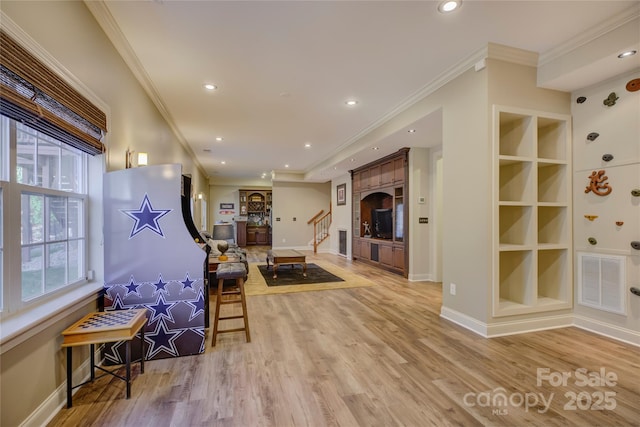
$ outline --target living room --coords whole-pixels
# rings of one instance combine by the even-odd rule
[[[577,342],[588,334],[575,326],[601,334],[589,342],[632,360],[640,343],[640,300],[627,289],[638,285],[638,255],[629,246],[629,241],[640,241],[637,198],[629,200],[629,191],[638,186],[636,174],[640,158],[637,127],[638,93],[625,90],[625,83],[639,77],[637,65],[628,71],[584,84],[572,92],[537,87],[541,75],[549,81],[562,78],[563,59],[549,60],[543,68],[531,63],[531,52],[489,43],[482,52],[471,53],[457,75],[380,126],[361,136],[357,142],[366,145],[394,138],[420,120],[440,123],[431,147],[410,147],[409,162],[410,229],[407,279],[354,262],[352,268],[374,281],[388,281],[390,288],[382,294],[391,298],[392,290],[407,289],[409,293],[397,296],[405,305],[411,297],[428,306],[405,306],[408,324],[415,321],[417,330],[430,330],[446,322],[446,332],[478,344],[478,354],[491,350],[491,336],[562,327],[551,338],[559,340],[553,358],[563,358],[562,341],[572,342],[568,352],[587,354],[592,349]],[[193,193],[204,197],[194,200],[194,222],[210,229],[216,221],[230,219],[220,214],[222,203],[239,207],[238,190],[244,188],[269,188],[273,193],[274,212],[273,247],[307,250],[312,235],[306,222],[319,211],[332,209],[332,237],[340,229],[352,231],[352,184],[349,172],[325,182],[300,182],[282,172],[270,179],[226,180],[208,176],[198,163],[198,158],[168,121],[83,2],[2,2],[2,27],[45,63],[70,79],[70,83],[109,116],[106,153],[89,158],[89,192],[88,255],[94,278],[74,294],[23,313],[2,317],[2,408],[2,425],[40,425],[64,403],[64,354],[60,347],[60,332],[83,315],[97,309],[96,295],[103,285],[102,173],[126,169],[126,151],[147,152],[152,165],[177,164],[192,178]],[[578,148],[574,167],[576,174],[564,178],[572,183],[571,194],[582,196],[591,167],[628,170],[615,182],[613,195],[626,195],[612,211],[624,213],[624,225],[610,233],[598,235],[599,247],[586,242],[604,221],[584,219],[608,199],[590,193],[574,200],[568,227],[573,231],[568,259],[572,262],[579,252],[611,247],[626,259],[624,314],[578,304],[574,273],[567,307],[532,313],[515,306],[515,313],[505,317],[503,311],[512,309],[494,299],[495,241],[494,191],[492,108],[494,104],[573,117],[573,145]],[[585,160],[594,148],[583,141],[595,117],[584,110],[595,104],[605,112],[626,111],[624,117],[609,120],[607,127],[619,129],[614,163],[600,163],[600,151],[596,167]],[[598,51],[598,41],[605,45],[615,39],[637,44],[638,2],[629,2],[630,12],[605,31],[606,41],[594,36],[594,42],[566,54],[564,60],[575,55],[582,64]],[[337,265],[347,268],[352,251],[350,238],[346,257],[338,255],[338,241],[333,237],[320,248],[318,258],[333,257]],[[356,385],[349,392],[353,412],[363,416],[358,421],[366,425],[364,413],[378,404],[359,394]],[[255,320],[272,321],[269,302],[256,302],[251,308]],[[321,296],[325,303],[345,312],[359,300],[353,293],[344,305],[334,296]],[[581,359],[579,363],[604,366],[608,354],[593,348],[595,360]],[[347,205],[336,205],[337,187],[346,184]],[[468,423],[491,424],[494,420],[472,418],[460,411],[457,416]],[[621,97],[617,106],[607,107],[602,102],[613,91]],[[638,413],[634,405],[621,397],[620,405],[625,411]],[[327,315],[319,318],[327,322],[326,334],[339,327]],[[361,296],[384,306],[386,299],[366,293]],[[209,352],[203,356],[224,364],[223,356]],[[347,339],[354,343],[363,330],[355,328]],[[636,375],[629,361],[618,372]],[[432,348],[432,355],[446,353],[446,345]],[[304,324],[304,312],[294,312],[295,321]],[[428,324],[416,319],[425,312],[430,313]],[[301,306],[313,312],[313,302],[307,299]],[[296,413],[297,422],[316,415]],[[77,375],[82,377],[87,367],[77,364]],[[292,424],[279,417],[270,425]],[[320,393],[330,397],[335,383]],[[588,103],[577,104],[577,96],[587,96]],[[76,360],[88,360],[88,352],[81,352]],[[388,351],[408,344],[395,341]],[[326,343],[339,353],[342,344]],[[207,210],[203,214],[199,200],[207,201]],[[268,329],[260,326],[255,333],[270,334]],[[576,418],[572,422],[588,424],[588,418]],[[430,218],[429,224],[418,224],[418,218]],[[635,421],[631,417],[620,419],[631,426]],[[441,387],[455,395],[454,385]],[[304,364],[296,367],[302,371],[314,369]],[[500,387],[501,383],[484,383],[489,388]],[[269,424],[269,421],[250,419],[255,424]],[[462,351],[456,357],[460,366],[464,360]],[[277,303],[280,310],[287,306],[286,300]],[[527,344],[544,346],[534,338]],[[427,374],[420,380],[438,381]],[[20,228],[14,222],[3,229]],[[299,389],[293,389],[287,397],[293,398]],[[562,365],[553,365],[558,372],[564,372]],[[442,283],[436,290],[428,283]],[[5,242],[12,233],[4,231]],[[523,343],[504,338],[506,343]],[[443,362],[433,370],[446,368]],[[349,316],[335,318],[347,322]],[[393,425],[398,419],[386,418]],[[380,375],[387,381],[389,372]]]

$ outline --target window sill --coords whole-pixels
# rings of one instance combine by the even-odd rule
[[[34,336],[75,311],[78,307],[96,300],[98,292],[103,289],[103,284],[92,282],[81,286],[69,292],[54,298],[36,306],[18,313],[0,321],[0,355],[26,341]]]

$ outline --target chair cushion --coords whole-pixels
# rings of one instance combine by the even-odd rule
[[[216,275],[217,279],[226,279],[243,278],[247,275],[247,270],[243,263],[230,262],[228,263],[223,263],[219,264],[216,271]]]

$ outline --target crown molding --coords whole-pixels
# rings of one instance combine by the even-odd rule
[[[632,7],[604,21],[587,31],[582,33],[575,37],[541,54],[538,62],[538,66],[544,65],[563,56],[568,54],[574,50],[591,42],[616,29],[640,17],[640,2]]]
[[[0,15],[1,29],[41,62],[48,68],[59,76],[69,84],[76,90],[103,111],[109,118],[110,112],[109,105],[100,98],[79,79],[65,67],[52,55],[47,51],[8,16],[4,12],[0,10]]]
[[[126,64],[158,110],[163,118],[182,146],[191,157],[193,162],[203,175],[209,179],[211,178],[203,167],[198,158],[176,125],[169,111],[163,103],[158,91],[153,84],[151,79],[126,38],[119,27],[105,2],[101,0],[84,0],[84,3],[96,20],[116,49]]]

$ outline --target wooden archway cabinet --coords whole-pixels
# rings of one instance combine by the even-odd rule
[[[404,148],[399,151],[351,171],[352,185],[352,227],[353,231],[352,242],[352,254],[353,260],[367,263],[408,277],[408,239],[409,235],[408,224],[408,158],[409,148]]]

